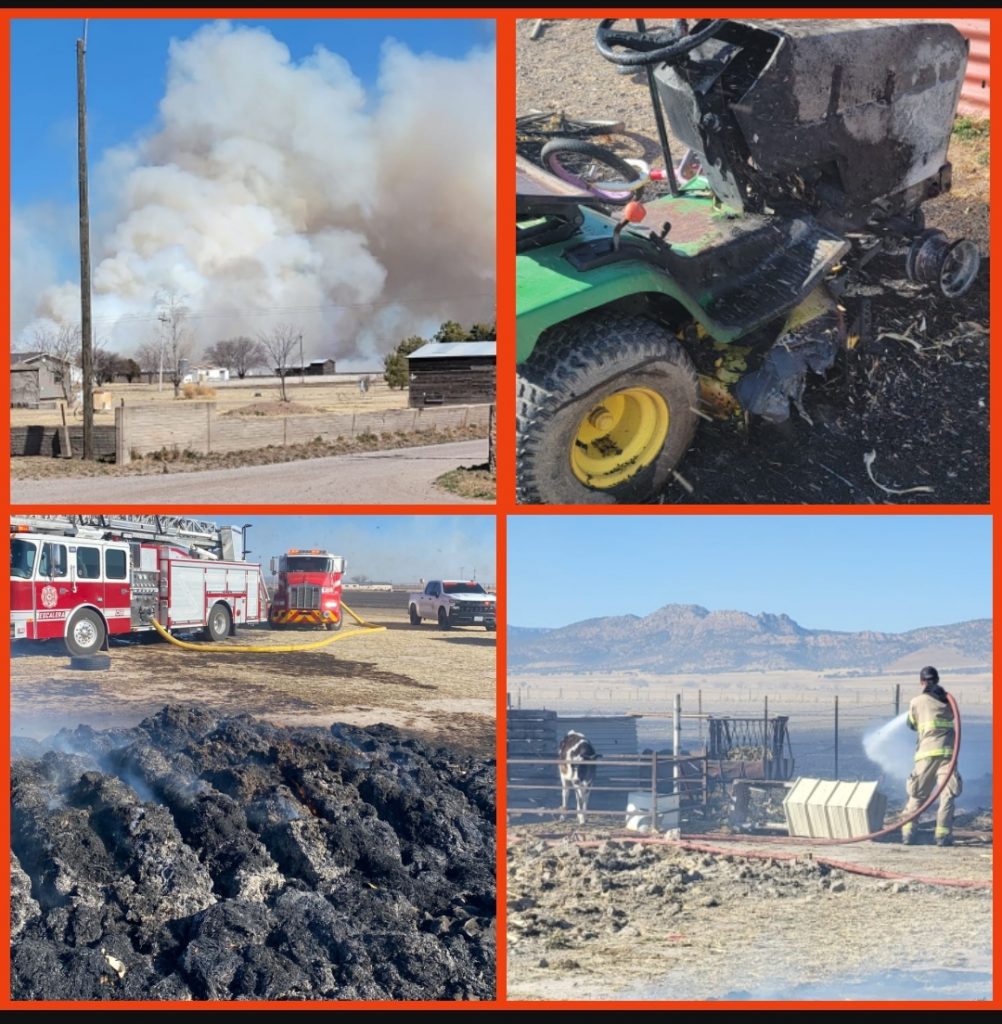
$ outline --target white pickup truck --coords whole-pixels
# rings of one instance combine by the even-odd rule
[[[473,581],[433,580],[428,582],[423,592],[409,594],[409,612],[411,625],[419,625],[424,618],[437,621],[440,629],[445,629],[460,625],[483,625],[488,631],[496,630],[496,595],[487,593],[481,584]]]

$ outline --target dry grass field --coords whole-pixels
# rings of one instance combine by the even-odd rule
[[[127,404],[175,403],[181,415],[191,401],[214,401],[220,414],[249,415],[288,415],[333,412],[360,412],[407,408],[408,394],[407,390],[393,390],[376,374],[369,374],[370,384],[366,394],[360,394],[356,375],[345,375],[345,380],[301,383],[298,377],[290,378],[286,383],[287,403],[281,403],[278,382],[270,378],[260,382],[235,382],[212,386],[216,394],[175,399],[172,386],[166,381],[161,391],[156,384],[113,384],[99,389],[111,396],[111,410],[95,412],[95,423],[114,425],[114,407],[123,401]],[[55,409],[10,409],[11,426],[60,424],[60,410]],[[74,422],[81,422],[81,411],[79,405],[69,414]]]

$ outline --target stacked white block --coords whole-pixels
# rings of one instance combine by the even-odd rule
[[[885,795],[878,791],[878,782],[845,782],[807,778],[801,778],[796,781],[784,800],[784,809],[789,835],[813,838],[851,838],[879,831],[883,825],[887,801]]]

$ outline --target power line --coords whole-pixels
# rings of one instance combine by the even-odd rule
[[[275,306],[262,309],[215,312],[188,313],[186,320],[202,320],[248,318],[300,314],[326,311],[382,308],[397,305],[406,307],[426,304],[496,298],[494,291],[486,293],[465,293],[460,296],[446,296],[430,298],[391,300],[370,303],[330,304],[303,306]],[[150,323],[157,320],[159,313],[152,311],[148,313],[128,313],[118,316],[92,317],[92,323],[127,325]],[[13,321],[12,327],[23,327],[33,323],[37,317],[31,320]]]

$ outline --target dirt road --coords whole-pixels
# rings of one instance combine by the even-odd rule
[[[489,443],[484,439],[436,445],[388,450],[299,461],[185,474],[185,485],[179,485],[177,474],[164,473],[153,475],[90,478],[65,476],[56,479],[11,479],[11,501],[15,504],[114,502],[167,505],[190,503],[196,490],[200,503],[231,502],[235,493],[253,495],[254,502],[287,504],[289,494],[295,494],[297,503],[461,503],[469,500],[437,489],[432,484],[437,477],[458,467],[487,463]]]
[[[63,728],[83,724],[98,728],[129,727],[168,704],[196,703],[216,714],[249,713],[280,725],[328,725],[335,721],[365,726],[383,721],[434,742],[455,745],[490,757],[494,752],[495,633],[467,627],[443,632],[432,626],[411,627],[403,610],[358,608],[361,615],[375,624],[389,627],[385,632],[346,638],[318,651],[279,655],[260,654],[228,655],[207,643],[204,651],[187,652],[158,641],[113,647],[109,671],[72,671],[62,643],[16,646],[11,663],[11,735],[44,738]],[[320,631],[280,631],[247,628],[232,643],[247,645],[307,643],[324,637]]]

